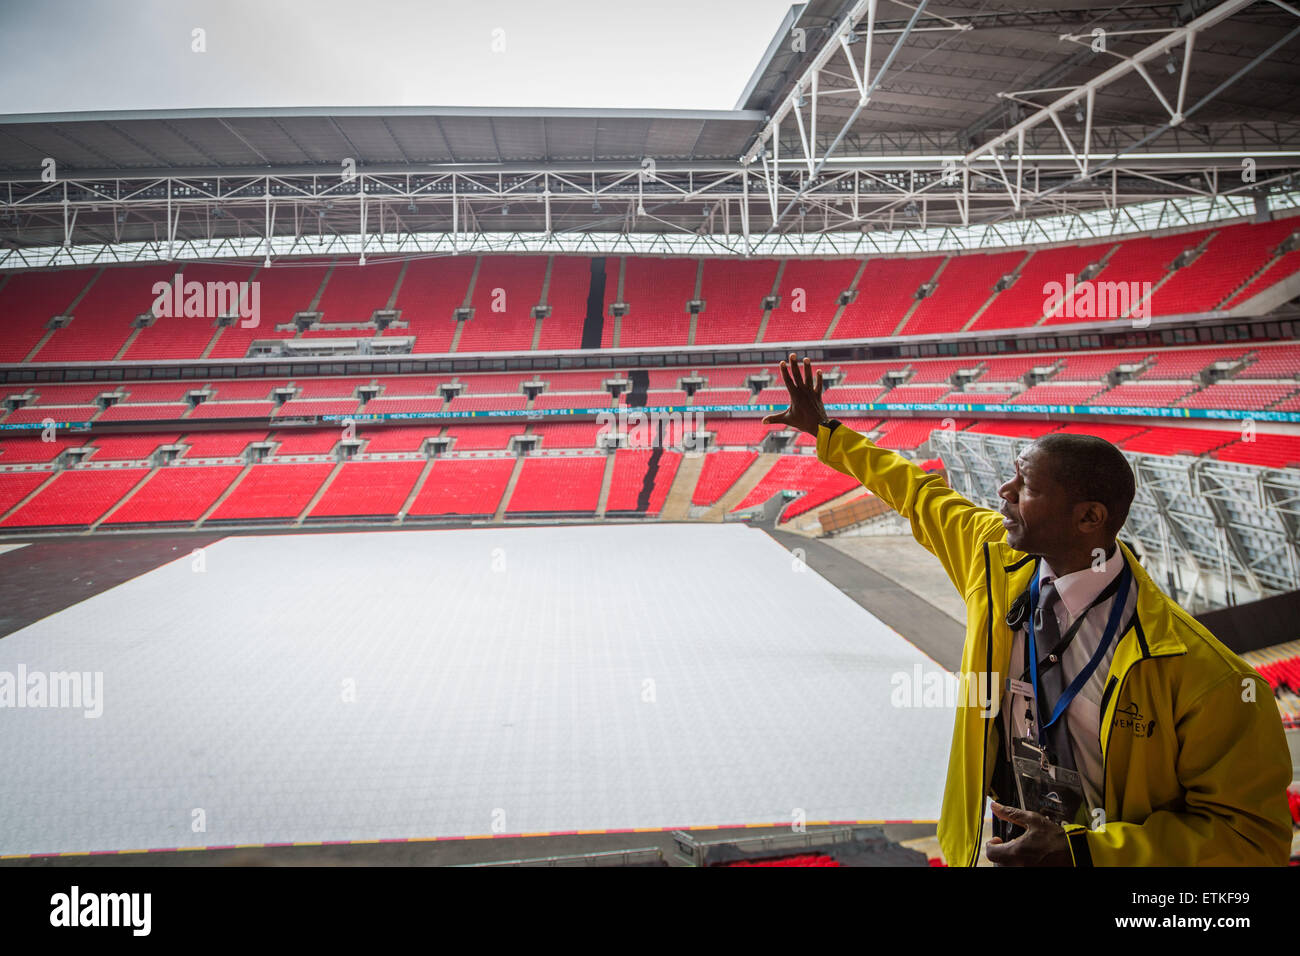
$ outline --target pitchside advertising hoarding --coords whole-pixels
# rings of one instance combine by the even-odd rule
[[[832,403],[824,406],[829,413],[879,413],[888,412],[941,413],[947,416],[957,413],[996,413],[1013,415],[1094,416],[1144,418],[1300,423],[1300,412],[1286,411],[1097,405],[908,403]],[[615,407],[532,410],[488,410],[384,413],[342,413],[273,420],[276,426],[307,426],[349,421],[357,423],[382,421],[510,418],[523,418],[531,421],[582,416],[614,418],[615,414],[630,418],[637,416],[680,416],[684,422],[700,414],[732,413],[767,414],[784,411],[785,405],[741,405]],[[0,430],[87,430],[93,425],[90,421],[68,422],[46,420],[42,422],[0,424]]]

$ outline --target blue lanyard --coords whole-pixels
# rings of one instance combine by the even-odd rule
[[[1109,646],[1116,636],[1125,606],[1132,578],[1131,570],[1125,561],[1121,576],[1120,587],[1115,597],[1106,628],[1097,649],[1086,666],[1074,679],[1058,699],[1050,718],[1046,723],[1041,723],[1038,706],[1038,660],[1036,650],[1034,618],[1039,605],[1039,575],[1035,574],[1031,587],[1031,610],[1026,623],[1026,630],[1030,660],[1031,678],[1034,695],[1034,711],[1040,745],[1046,745],[1046,729],[1054,724],[1097,669]]]

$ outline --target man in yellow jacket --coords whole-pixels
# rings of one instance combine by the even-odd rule
[[[1008,732],[997,711],[970,700],[958,705],[938,834],[941,849],[949,865],[975,866],[982,846],[986,796],[993,796],[992,811],[1015,839],[994,837],[984,847],[990,861],[1003,865],[1211,865],[1287,865],[1292,824],[1285,793],[1293,772],[1280,715],[1267,682],[1154,585],[1128,548],[1116,539],[1132,498],[1131,469],[1110,445],[1129,482],[1126,499],[1101,477],[1102,491],[1081,495],[1079,474],[1062,471],[1070,465],[1060,443],[1036,442],[1015,461],[1016,475],[1000,488],[1001,512],[977,506],[906,459],[825,416],[822,375],[793,354],[780,366],[790,395],[790,408],[763,421],[784,424],[816,436],[818,459],[860,482],[910,522],[915,539],[937,557],[967,604],[967,631],[962,654],[962,674],[980,676],[986,687],[1003,688],[1012,669],[1014,603],[1028,592],[1042,562],[1062,580],[1119,551],[1135,592],[1126,602],[1135,611],[1116,629],[1096,730],[1101,772],[1095,788],[1100,804],[1063,825],[1028,809],[1017,809],[1015,789],[994,782]]]

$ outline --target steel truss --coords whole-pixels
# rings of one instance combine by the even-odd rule
[[[580,176],[543,173],[522,174],[358,175],[349,183],[322,177],[263,176],[255,177],[117,179],[52,183],[0,208],[0,269],[62,265],[230,257],[273,259],[306,255],[415,256],[497,251],[596,254],[853,256],[978,249],[1097,239],[1140,232],[1186,228],[1257,213],[1257,196],[1240,192],[1152,191],[1130,205],[1112,206],[1113,196],[1091,211],[1061,203],[1056,215],[963,226],[890,215],[880,229],[836,230],[833,225],[861,215],[867,202],[912,194],[905,182],[890,184],[890,177],[858,170],[829,177],[806,196],[821,227],[749,237],[737,228],[752,170],[687,176],[684,182],[639,183],[635,173]],[[689,230],[655,214],[660,204],[698,204],[700,225]],[[1294,186],[1278,183],[1268,202],[1273,210],[1300,209],[1300,180]],[[614,214],[570,228],[556,221],[593,206]],[[15,240],[32,231],[33,223],[62,238],[29,245]],[[651,221],[656,228],[638,228],[638,221]]]
[[[1217,194],[1230,169],[1225,165],[1208,165],[1187,178],[1188,167],[1177,175],[1141,168],[1143,148],[1167,138],[1187,144],[1179,132],[1200,109],[1300,34],[1300,23],[1196,103],[1185,101],[1196,40],[1256,0],[1227,0],[1182,26],[1165,29],[1118,30],[1112,35],[1164,34],[1133,56],[1102,50],[1121,61],[1088,82],[1075,86],[1001,92],[999,96],[1029,113],[1009,129],[968,150],[957,162],[945,158],[921,184],[910,179],[905,195],[872,208],[873,217],[900,212],[925,217],[932,202],[962,224],[988,220],[988,190],[999,191],[1010,207],[1001,211],[1004,218],[1043,208],[1054,197],[1079,194],[1077,189],[1109,171],[1113,183],[1112,208],[1119,206],[1118,179],[1144,178],[1167,189],[1190,185]],[[889,73],[896,55],[914,32],[968,31],[974,27],[972,18],[957,21],[934,15],[917,27],[927,1],[859,0],[825,41],[740,161],[747,166],[761,163],[764,193],[768,196],[771,218],[767,233],[776,231],[797,204],[802,215],[824,176],[842,164],[863,163],[869,155],[862,140],[854,140],[857,120]],[[1120,127],[1094,130],[1096,93],[1135,73],[1143,78],[1169,122],[1137,131]],[[1177,48],[1181,48],[1181,74],[1174,105],[1153,80],[1145,65]],[[783,198],[780,179],[783,143],[782,125],[791,119],[797,133],[793,145],[802,180],[792,196]],[[853,106],[827,137],[819,136],[819,103],[842,104],[847,100]],[[1041,159],[1049,152],[1064,154],[1074,169],[1043,184]],[[891,33],[894,41],[880,65],[873,64],[873,40]],[[1065,128],[1061,114],[1077,109],[1082,128],[1081,142]],[[1279,150],[1279,176],[1291,175],[1296,157]],[[882,17],[883,11],[894,16],[900,6],[912,11],[906,22]],[[1028,97],[1048,93],[1059,94],[1050,104],[1040,105]],[[1272,0],[1278,8],[1300,18],[1300,11],[1279,0]],[[1086,46],[1092,37],[1066,36],[1061,39]],[[1242,155],[1231,172],[1240,179],[1242,160],[1259,160]],[[852,44],[864,38],[860,64]],[[845,155],[845,148],[857,148],[856,158]]]
[[[1193,612],[1233,605],[1300,588],[1300,472],[1234,464],[1211,459],[1126,453],[1137,482],[1135,499],[1122,537],[1134,546],[1145,567],[1170,595]],[[932,435],[929,452],[943,457],[951,486],[976,503],[995,508],[999,502],[997,488],[1007,479],[1009,464],[1030,441],[1002,436],[969,434],[947,430]]]

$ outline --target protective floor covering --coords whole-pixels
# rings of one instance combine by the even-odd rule
[[[935,665],[762,532],[739,524],[487,529],[231,537],[99,594],[0,640],[0,683],[8,672],[25,707],[0,706],[0,854],[483,835],[821,820],[935,820],[953,720],[952,706],[897,708],[893,675],[937,672]],[[34,687],[57,672],[82,673],[87,692],[102,674],[102,694],[78,707],[35,706]]]

